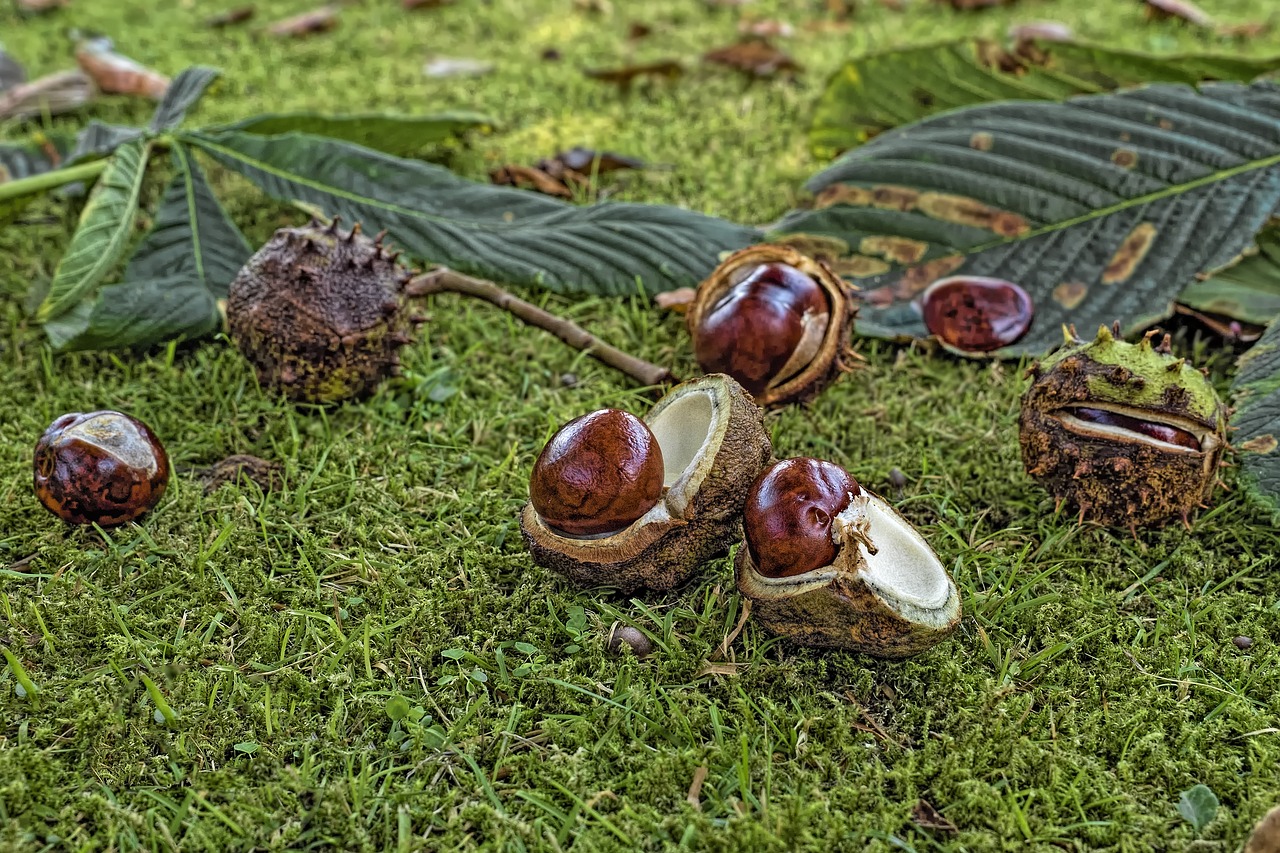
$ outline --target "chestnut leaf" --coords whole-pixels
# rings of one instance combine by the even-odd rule
[[[373,114],[357,114],[327,115],[305,112],[263,114],[211,129],[211,131],[238,131],[266,136],[297,132],[349,142],[398,156],[413,156],[432,146],[456,137],[470,130],[492,130],[498,127],[498,121],[490,115],[469,111],[448,111],[420,116]]]
[[[222,323],[217,301],[226,297],[230,283],[251,254],[250,246],[217,200],[198,164],[184,146],[176,145],[170,151],[176,172],[164,195],[154,225],[129,262],[122,282],[103,287],[64,315],[45,324],[46,333],[56,350],[137,347],[181,337],[197,337],[214,332]]]
[[[1231,425],[1235,428],[1231,440],[1239,455],[1241,470],[1240,477],[1245,491],[1270,510],[1280,524],[1280,319],[1276,319],[1269,327],[1258,342],[1239,359],[1237,373],[1232,385],[1232,400],[1236,409],[1231,418]]]
[[[1227,268],[1255,249],[1255,238],[1280,204],[1280,83],[1261,81],[1251,84],[1215,83],[1196,88],[1162,83],[1111,94],[1076,97],[1063,102],[1009,101],[949,112],[888,132],[847,154],[809,182],[817,207],[789,214],[776,226],[779,233],[826,238],[825,252],[838,273],[857,279],[863,301],[856,327],[863,334],[899,338],[926,337],[917,297],[933,281],[947,275],[989,276],[1019,283],[1033,298],[1037,315],[1025,337],[996,356],[1038,355],[1060,344],[1063,323],[1089,330],[1118,320],[1128,335],[1169,317],[1179,294],[1199,278]],[[1251,286],[1266,287],[1267,264],[1238,269]]]
[[[1154,55],[1087,44],[1035,41],[1008,51],[992,42],[965,39],[949,42],[874,53],[848,61],[830,77],[815,106],[808,134],[811,151],[823,160],[857,146],[883,132],[947,110],[1004,100],[1062,100],[1075,95],[1100,93],[1139,84],[1163,82],[1192,84],[1207,80],[1247,82],[1280,67],[1280,57],[1252,58],[1223,54]]]
[[[192,133],[182,137],[227,168],[241,173],[274,199],[308,203],[372,230],[386,229],[392,241],[420,260],[443,264],[469,274],[513,284],[537,285],[561,292],[625,295],[643,290],[652,293],[697,283],[716,266],[720,252],[747,246],[762,237],[757,230],[677,207],[629,203],[607,203],[577,206],[539,194],[473,182],[434,164],[399,158],[339,140],[298,133],[267,137],[236,131]]]

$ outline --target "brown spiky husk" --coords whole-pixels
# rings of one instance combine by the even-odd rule
[[[763,424],[762,411],[736,382],[724,376],[710,376],[677,385],[664,400],[702,383],[722,382],[729,391],[719,404],[729,406],[729,419],[724,436],[704,480],[682,514],[659,520],[645,517],[620,532],[598,539],[581,539],[565,536],[546,525],[529,502],[521,512],[521,532],[535,564],[552,569],[582,586],[611,586],[628,593],[643,587],[661,592],[684,584],[704,561],[727,551],[741,536],[741,518],[749,486],[773,454],[769,436]]]
[[[397,255],[377,240],[362,236],[358,222],[350,231],[339,230],[337,221],[326,227],[314,221],[306,227],[280,229],[245,265],[230,286],[226,310],[229,330],[239,349],[255,367],[261,384],[279,389],[296,401],[332,403],[369,394],[382,380],[398,371],[398,349],[410,339],[402,309],[402,291],[412,275],[396,263]]]
[[[1056,498],[1074,505],[1082,517],[1110,526],[1131,527],[1163,524],[1176,519],[1186,519],[1193,510],[1208,500],[1215,486],[1225,442],[1219,442],[1202,452],[1171,452],[1139,442],[1111,441],[1078,434],[1065,427],[1050,413],[1092,400],[1088,385],[1091,378],[1119,385],[1135,380],[1112,364],[1101,364],[1084,357],[1069,357],[1051,370],[1038,376],[1024,396],[1018,427],[1024,468]],[[1153,411],[1166,415],[1189,418],[1188,413],[1174,405]],[[1203,423],[1212,431],[1214,424]]]
[[[735,560],[735,578],[739,591],[752,602],[752,614],[770,631],[804,646],[845,649],[883,658],[898,659],[919,654],[941,641],[959,625],[961,614],[959,594],[952,581],[948,602],[936,611],[914,612],[910,606],[899,603],[900,611],[879,595],[861,575],[861,552],[849,543],[842,547],[832,566],[785,578],[771,578],[760,574],[745,544],[738,549]],[[871,495],[883,508],[902,518],[879,496]]]
[[[759,244],[737,251],[728,257],[698,286],[696,296],[686,315],[687,328],[695,339],[703,320],[723,295],[737,283],[745,272],[764,264],[781,263],[794,267],[813,278],[827,295],[832,306],[828,326],[817,352],[808,367],[784,382],[768,388],[754,399],[758,405],[768,407],[809,402],[843,373],[853,369],[858,359],[850,343],[852,325],[857,314],[857,307],[853,297],[855,286],[843,280],[823,262],[805,255],[788,245]]]

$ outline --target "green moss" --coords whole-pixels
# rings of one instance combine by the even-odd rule
[[[1203,838],[1229,851],[1280,795],[1279,533],[1235,491],[1193,525],[1129,537],[1077,526],[1022,474],[1015,433],[1021,371],[862,341],[868,363],[804,409],[786,409],[769,422],[780,455],[824,455],[897,503],[930,539],[960,585],[966,617],[956,635],[932,653],[901,663],[791,649],[751,623],[722,651],[743,609],[722,558],[676,594],[641,599],[575,589],[533,565],[521,547],[516,519],[536,452],[561,422],[607,404],[644,412],[651,404],[616,374],[485,306],[445,296],[429,304],[420,343],[405,348],[405,375],[365,402],[331,411],[292,406],[258,388],[250,369],[223,339],[142,354],[52,355],[22,309],[28,287],[46,285],[75,220],[73,208],[42,200],[0,236],[0,639],[42,689],[38,705],[15,695],[13,674],[0,668],[0,849],[705,850],[1182,850],[1196,835],[1175,813],[1179,791],[1203,781],[1224,804]],[[618,150],[664,167],[598,186],[617,197],[676,203],[754,223],[777,218],[818,165],[807,157],[802,128],[822,78],[850,53],[972,32],[998,37],[1012,20],[1058,16],[1087,37],[1143,48],[1280,53],[1280,33],[1236,45],[1174,23],[1144,24],[1141,4],[1023,4],[967,16],[923,2],[901,16],[867,2],[848,30],[804,28],[823,6],[762,0],[743,11],[802,25],[786,46],[809,70],[796,82],[752,83],[694,64],[682,80],[620,95],[580,69],[697,54],[735,38],[739,13],[684,0],[623,5],[593,16],[567,0],[470,0],[412,15],[393,2],[344,4],[338,32],[292,43],[201,28],[202,17],[237,3],[145,3],[128,0],[27,18],[0,4],[0,34],[37,75],[67,65],[67,27],[108,31],[122,52],[171,74],[197,61],[229,72],[192,118],[210,124],[261,111],[480,109],[500,116],[506,130],[439,153],[472,177],[504,162],[528,163],[575,143]],[[110,406],[127,410],[154,426],[179,472],[160,507],[140,525],[106,532],[65,528],[30,493],[30,450],[56,414]],[[695,367],[681,320],[638,302],[532,296],[607,340],[689,375]],[[194,470],[237,452],[281,461],[284,487],[267,495],[248,483],[203,495]],[[211,177],[255,242],[298,218],[217,170]],[[496,72],[480,79],[426,80],[419,66],[433,52],[496,60]],[[606,656],[602,634],[618,619],[651,633],[659,651],[644,661]],[[91,115],[103,121],[144,122],[150,106],[108,98]],[[915,827],[909,814],[925,798],[960,829],[954,836]],[[1264,0],[1203,2],[1226,21],[1265,17]],[[258,23],[311,8],[309,0],[257,0]],[[384,709],[398,695],[424,716],[393,722]],[[144,673],[178,717],[158,723]],[[637,18],[655,25],[653,37],[628,43],[627,24]],[[909,479],[900,496],[887,481],[895,466]],[[706,662],[731,663],[736,675],[708,674]],[[705,766],[697,808],[688,794]],[[89,116],[54,121],[72,130]],[[553,45],[565,59],[538,60]]]

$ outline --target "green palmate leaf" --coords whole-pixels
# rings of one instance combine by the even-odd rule
[[[78,163],[109,156],[122,145],[141,139],[144,135],[143,131],[132,126],[110,125],[94,120],[76,136],[76,143],[68,159],[69,163]]]
[[[842,158],[810,182],[817,208],[789,214],[777,227],[783,234],[821,236],[838,272],[864,281],[858,329],[864,334],[904,338],[926,336],[917,297],[929,283],[947,274],[987,275],[1016,281],[1031,293],[1037,312],[1029,334],[1000,355],[1039,354],[1060,343],[1063,322],[1088,330],[1118,320],[1129,333],[1167,317],[1179,292],[1200,274],[1225,267],[1247,249],[1280,202],[1280,85],[1261,82],[1252,85],[1208,84],[1201,89],[1161,84],[1116,94],[1080,97],[1064,102],[1006,102],[951,112],[887,133]]]
[[[1280,523],[1280,319],[1273,321],[1262,337],[1239,361],[1237,374],[1232,385],[1233,402],[1236,408],[1230,422],[1235,429],[1231,440],[1240,454],[1242,471],[1241,478],[1247,491],[1272,510]]]
[[[222,323],[218,301],[225,299],[230,283],[252,252],[250,246],[218,202],[200,168],[183,146],[176,144],[171,153],[176,172],[165,193],[153,227],[128,264],[123,283],[107,286],[44,328],[55,348],[69,350],[144,346],[177,338],[196,338],[216,331]]]
[[[295,132],[341,140],[398,156],[409,156],[473,129],[497,127],[497,121],[489,115],[466,111],[450,111],[422,116],[404,116],[373,114],[327,115],[303,112],[259,115],[215,130],[238,131],[260,135],[276,135]]]
[[[1074,95],[1099,93],[1144,83],[1196,83],[1209,80],[1246,82],[1280,67],[1280,57],[1254,59],[1222,55],[1156,56],[1083,44],[1039,43],[1016,57],[991,43],[969,39],[871,54],[848,62],[830,78],[816,106],[809,133],[810,145],[816,155],[826,158],[856,146],[886,130],[951,109],[1004,100],[1061,100]]]
[[[150,154],[150,144],[139,140],[121,146],[112,156],[90,196],[80,218],[79,226],[66,253],[58,265],[46,296],[36,312],[36,320],[45,323],[71,308],[89,293],[115,265],[127,244],[138,209],[140,189]]]
[[[1274,221],[1258,235],[1256,249],[1236,263],[1186,287],[1179,295],[1178,302],[1197,311],[1221,316],[1260,326],[1267,325],[1272,319],[1280,315],[1280,223]]]
[[[185,137],[223,165],[244,175],[276,199],[309,203],[371,229],[387,229],[395,242],[419,259],[448,265],[472,274],[516,284],[539,284],[558,291],[603,294],[634,294],[640,286],[650,293],[695,284],[714,268],[720,252],[745,246],[759,239],[758,231],[680,208],[622,203],[578,207],[539,194],[472,182],[432,164],[397,158],[354,145],[301,134],[266,137],[238,132],[220,132]]]
[[[171,82],[153,117],[151,124],[151,131],[160,132],[174,128],[181,124],[188,110],[199,101],[207,89],[221,75],[217,69],[199,66],[194,66],[183,71]]]

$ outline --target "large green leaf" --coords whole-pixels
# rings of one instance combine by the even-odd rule
[[[1230,420],[1236,431],[1232,434],[1232,442],[1240,454],[1242,468],[1241,479],[1247,491],[1271,509],[1280,524],[1280,320],[1275,320],[1262,337],[1239,361],[1237,374],[1232,385],[1233,399],[1236,410]]]
[[[36,313],[37,321],[46,322],[68,310],[88,294],[117,263],[128,241],[138,209],[139,195],[151,148],[149,143],[138,140],[122,146],[115,151],[89,197],[70,245],[57,268],[47,293]]]
[[[70,350],[145,346],[170,339],[199,337],[214,331],[222,324],[218,301],[225,298],[230,284],[251,253],[250,246],[215,197],[199,165],[180,144],[171,149],[176,172],[160,205],[154,226],[130,260],[122,283],[107,286],[44,328],[55,348]]]
[[[1204,280],[1191,283],[1179,294],[1178,302],[1198,311],[1243,321],[1255,325],[1264,326],[1280,314],[1280,221],[1274,221],[1258,235],[1256,250],[1225,269],[1215,272]]]
[[[193,66],[183,71],[171,82],[152,119],[151,130],[158,132],[168,130],[178,126],[184,119],[188,110],[199,101],[207,89],[221,75],[217,69],[200,66]]]
[[[848,154],[809,182],[818,207],[789,214],[778,226],[779,232],[833,237],[836,270],[852,277],[865,277],[859,332],[902,338],[926,336],[917,297],[931,281],[951,273],[993,276],[1018,282],[1033,296],[1037,315],[1028,335],[1001,355],[1038,354],[1060,343],[1063,322],[1087,329],[1118,320],[1129,333],[1167,317],[1179,292],[1200,274],[1225,267],[1246,250],[1280,202],[1280,85],[1261,81],[1252,85],[1207,84],[1200,90],[1178,85],[1156,85],[1115,94],[1079,97],[1065,102],[1007,102],[953,111],[883,135]]]
[[[462,111],[449,111],[421,116],[406,116],[375,114],[325,115],[306,112],[267,114],[252,117],[230,125],[212,129],[216,131],[232,130],[261,135],[276,135],[295,132],[341,140],[398,156],[409,156],[473,129],[498,127],[494,117],[476,112]]]
[[[510,283],[538,284],[558,291],[632,295],[640,287],[651,293],[697,283],[717,264],[719,252],[755,243],[760,232],[677,207],[616,203],[580,207],[534,193],[473,182],[432,164],[394,157],[352,144],[299,134],[266,137],[237,132],[190,134],[187,138],[227,168],[240,172],[276,199],[308,203],[371,229],[386,229],[400,246],[418,259],[449,265],[465,272]]]
[[[1196,83],[1210,80],[1247,82],[1280,66],[1280,57],[1255,59],[1224,55],[1188,55],[1156,56],[1083,44],[1038,42],[1031,52],[1032,58],[1010,56],[986,41],[968,39],[870,54],[848,62],[832,75],[816,105],[809,132],[811,149],[824,159],[861,144],[881,132],[951,109],[1002,100],[1061,100],[1074,95],[1106,92],[1143,83]]]

